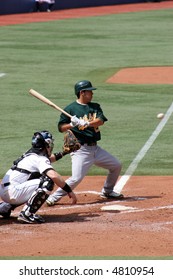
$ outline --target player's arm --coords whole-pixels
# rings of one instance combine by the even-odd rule
[[[69,123],[65,123],[67,124],[59,124],[58,127],[59,132],[64,132],[72,128],[71,124]]]
[[[99,118],[96,118],[96,119],[89,122],[88,127],[92,127],[96,128],[104,124],[104,121]]]
[[[53,163],[59,160],[63,157],[69,153],[63,151],[61,152],[59,152],[51,154],[51,156],[49,158],[50,162]]]
[[[55,184],[59,187],[62,188],[66,193],[67,191],[68,196],[72,199],[72,204],[76,204],[77,203],[77,199],[75,194],[71,189],[69,185],[67,184],[66,183],[60,174],[59,174],[53,169],[48,169],[45,173],[48,177],[52,179],[54,183]]]
[[[86,122],[85,126],[88,127],[98,128],[100,126],[104,124],[104,121],[99,118],[96,118],[96,119],[89,122]],[[60,132],[64,132],[72,128],[72,127],[71,123],[62,123],[64,124],[60,124],[58,125],[58,129]]]

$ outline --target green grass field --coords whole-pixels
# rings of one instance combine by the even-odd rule
[[[54,134],[55,142],[55,151],[60,151],[63,144],[63,135],[57,132],[57,121],[60,116],[58,112],[29,95],[29,89],[33,88],[49,98],[59,106],[63,108],[75,99],[73,87],[78,80],[89,79],[99,89],[95,92],[93,101],[99,102],[109,121],[101,128],[102,136],[101,146],[120,159],[123,165],[122,175],[155,129],[158,124],[156,116],[158,112],[166,112],[173,100],[173,85],[137,85],[109,84],[105,81],[117,71],[122,68],[131,67],[160,66],[173,66],[172,10],[152,11],[111,15],[49,22],[0,27],[0,73],[7,73],[0,79],[1,91],[0,89],[1,101],[0,120],[1,124],[0,145],[0,179],[12,164],[13,160],[30,147],[32,134],[37,130],[48,129]],[[173,116],[172,116],[136,170],[135,175],[172,175],[173,141]],[[71,169],[70,156],[66,157],[54,165],[57,171],[63,175],[71,175]],[[106,174],[105,170],[93,167],[88,175],[102,175]]]

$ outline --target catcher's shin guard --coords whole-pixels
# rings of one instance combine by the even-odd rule
[[[54,183],[50,178],[46,176],[42,176],[40,180],[40,183],[38,189],[35,191],[34,192],[28,201],[26,206],[25,206],[23,210],[25,211],[26,215],[33,214],[37,212],[38,210],[44,203],[49,196],[50,193],[53,189]]]

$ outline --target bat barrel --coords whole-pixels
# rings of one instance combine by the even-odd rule
[[[43,102],[48,105],[59,111],[64,114],[70,118],[72,117],[72,116],[58,106],[47,98],[38,92],[33,89],[30,89],[29,92],[30,94]]]

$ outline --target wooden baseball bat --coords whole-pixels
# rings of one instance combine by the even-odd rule
[[[72,116],[62,109],[55,104],[47,98],[45,97],[44,96],[33,89],[30,89],[29,92],[30,94],[43,102],[48,105],[59,111],[64,114],[70,118],[72,117]]]

